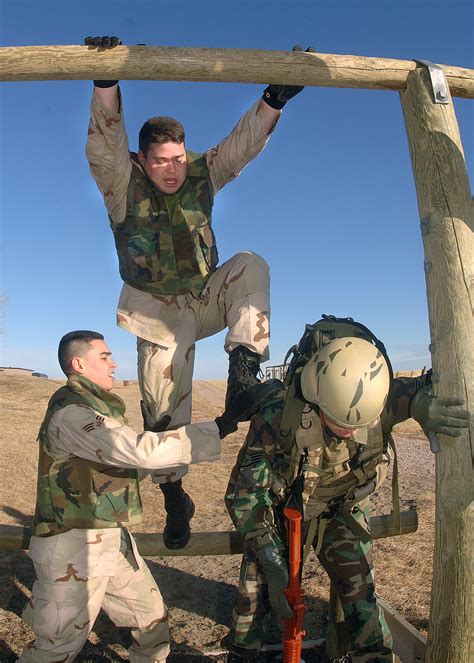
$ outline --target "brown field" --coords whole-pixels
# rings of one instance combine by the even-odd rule
[[[434,460],[427,441],[416,422],[409,420],[395,430],[400,468],[400,491],[404,508],[417,505],[419,525],[417,533],[375,541],[375,562],[378,593],[425,635],[429,610],[434,530]],[[226,660],[220,641],[228,633],[240,559],[235,555],[216,557],[161,557],[147,560],[170,610],[172,645],[171,663]],[[0,487],[1,524],[30,525],[34,508],[37,456],[35,438],[49,398],[62,382],[27,376],[0,374],[0,386],[2,462],[2,483]],[[28,599],[33,581],[32,565],[25,551],[0,550],[0,663],[12,662],[32,636],[32,632],[21,619],[21,611]],[[192,522],[194,531],[215,531],[232,529],[222,498],[235,457],[244,439],[248,424],[240,424],[239,431],[224,440],[221,462],[194,466],[185,480],[185,486],[196,502],[197,510]],[[80,662],[127,661],[127,632],[116,628],[102,612],[85,648],[76,660]],[[316,560],[310,556],[304,571],[306,602],[305,626],[308,639],[318,639],[323,633],[328,597],[328,583]],[[221,412],[224,398],[225,383],[220,381],[195,381],[193,421],[211,419]],[[161,492],[148,479],[143,482],[142,493],[145,511],[143,524],[133,531],[162,531],[164,520]],[[137,383],[131,382],[129,386],[117,385],[116,391],[126,401],[129,424],[138,430],[142,430]],[[390,491],[388,483],[373,500],[373,514],[390,512]],[[317,651],[304,651],[305,663],[327,660]],[[276,624],[272,635],[276,642],[280,634]],[[277,660],[274,654],[265,660]]]

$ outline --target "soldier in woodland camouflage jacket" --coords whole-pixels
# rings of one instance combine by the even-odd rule
[[[434,398],[429,387],[431,372],[420,378],[398,378],[391,382],[386,357],[367,340],[347,337],[332,340],[319,350],[295,374],[290,386],[264,403],[253,417],[245,443],[240,452],[226,491],[226,505],[235,526],[244,537],[244,554],[241,566],[238,597],[233,612],[230,662],[257,660],[259,651],[264,643],[272,610],[282,618],[291,618],[292,612],[283,592],[288,582],[283,506],[290,500],[302,507],[306,534],[305,553],[311,545],[337,590],[349,632],[352,661],[359,663],[384,663],[392,660],[392,639],[375,594],[369,521],[369,495],[379,488],[387,473],[391,427],[412,415],[426,431],[436,431],[456,438],[469,423],[469,414],[460,408],[462,400]]]
[[[225,185],[237,177],[242,169],[263,150],[286,102],[304,88],[300,86],[269,85],[263,95],[241,119],[231,133],[216,146],[203,153],[186,151],[184,129],[180,123],[169,117],[150,118],[140,130],[138,153],[129,151],[118,81],[95,81],[88,136],[87,154],[92,174],[104,198],[118,253],[120,273],[124,281],[117,312],[117,324],[138,337],[138,372],[145,425],[149,430],[171,429],[189,422],[191,415],[191,395],[195,342],[228,328],[224,349],[229,353],[229,377],[226,405],[238,392],[249,391],[249,400],[254,400],[256,393],[267,393],[267,387],[261,390],[257,376],[261,360],[268,359],[269,327],[269,265],[259,256],[249,252],[239,253],[219,267],[217,250],[211,219],[214,196]],[[189,517],[193,508],[191,500],[182,490],[181,478],[187,470],[176,467],[171,484],[163,473],[156,473],[155,480],[163,489],[168,517],[164,535],[166,545],[173,549],[185,545],[189,537]],[[119,38],[93,37],[85,39],[86,45],[106,47],[120,44]]]
[[[21,662],[47,663],[73,661],[86,641],[101,606],[117,626],[132,627],[132,645],[129,650],[129,660],[138,663],[164,663],[169,652],[169,637],[167,611],[156,583],[138,552],[133,538],[126,528],[141,522],[143,513],[138,480],[156,468],[166,472],[190,463],[217,460],[220,456],[220,438],[236,427],[238,411],[232,421],[219,416],[215,421],[188,425],[173,431],[137,433],[126,425],[124,402],[109,390],[113,388],[115,363],[101,333],[81,330],[67,334],[59,344],[59,361],[69,380],[51,398],[38,438],[39,446],[37,497],[34,524],[29,550],[36,572],[31,598],[22,615],[37,637],[26,647],[19,658]]]

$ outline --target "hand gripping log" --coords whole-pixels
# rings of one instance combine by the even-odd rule
[[[301,528],[302,514],[296,509],[287,506],[284,510],[288,538],[289,560],[289,582],[285,594],[288,602],[293,611],[293,617],[285,620],[283,644],[283,663],[300,663],[303,637],[306,633],[302,630],[303,616],[305,609],[302,599],[304,592],[301,588]]]

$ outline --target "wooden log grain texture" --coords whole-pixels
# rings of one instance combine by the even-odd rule
[[[378,595],[377,600],[383,612],[393,638],[393,645],[394,663],[424,663],[426,654],[426,638],[401,615],[386,601]],[[330,595],[330,617],[326,645],[326,655],[331,658],[341,658],[350,651],[350,641],[342,607],[336,597],[335,585],[331,582]]]
[[[424,663],[426,654],[426,638],[391,606],[379,596],[377,600],[384,613],[386,620],[394,641],[394,653],[398,658],[401,663]]]
[[[362,56],[266,50],[144,46],[118,46],[110,49],[82,46],[52,46],[20,46],[0,48],[0,81],[77,80],[107,79],[132,80],[163,80],[209,82],[255,83],[263,84],[274,83],[299,85],[388,90],[405,90],[408,74],[418,66],[415,61]],[[474,70],[455,66],[440,65],[445,73],[452,96],[474,98]]]
[[[139,552],[144,556],[194,556],[238,554],[242,554],[242,540],[240,534],[235,531],[224,531],[220,532],[192,532],[190,541],[185,548],[177,550],[169,550],[164,546],[162,534],[148,533],[133,533]],[[372,538],[377,539],[402,534],[406,534],[416,531],[418,525],[417,514],[416,510],[410,510],[401,513],[402,532],[397,532],[393,523],[391,515],[371,516],[370,523]],[[29,544],[30,532],[29,528],[17,525],[0,524],[0,549],[27,549]]]
[[[473,242],[474,212],[468,175],[459,130],[453,105],[439,105],[432,102],[431,86],[426,71],[419,69],[410,73],[406,91],[400,94],[408,137],[418,199],[420,222],[425,258],[425,271],[431,343],[434,394],[443,398],[456,397],[464,400],[466,409],[472,411],[474,403],[474,331],[472,323],[474,246]],[[435,542],[430,620],[426,659],[427,663],[458,663],[473,660],[474,592],[474,549],[473,545],[474,513],[472,470],[474,428],[472,424],[458,439],[440,435],[441,450],[436,456],[436,495]]]

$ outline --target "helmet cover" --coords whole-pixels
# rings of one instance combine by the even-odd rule
[[[301,372],[301,387],[304,398],[310,403],[317,405],[328,418],[341,426],[350,428],[367,426],[380,416],[386,401],[390,385],[390,374],[386,359],[377,347],[368,341],[357,337],[343,337],[332,340],[314,353]]]

